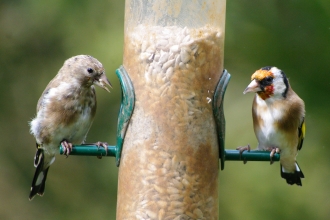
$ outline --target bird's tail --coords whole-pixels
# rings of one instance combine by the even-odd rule
[[[41,197],[44,193],[45,187],[45,183],[47,175],[49,168],[49,166],[45,167],[45,157],[44,150],[41,148],[37,148],[37,151],[34,160],[34,165],[36,168],[36,169],[32,183],[29,199],[31,201],[36,194],[40,195]]]
[[[286,182],[291,185],[296,184],[302,187],[301,178],[304,178],[304,175],[297,163],[298,162],[295,162],[296,170],[295,169],[294,173],[290,173],[286,172],[282,165],[281,166],[281,177],[287,180],[286,181]]]

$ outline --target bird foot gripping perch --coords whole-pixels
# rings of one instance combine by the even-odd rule
[[[122,148],[127,128],[134,109],[135,97],[134,88],[129,76],[122,65],[120,68],[116,70],[116,74],[120,81],[122,92],[122,99],[118,117],[117,134],[117,142],[116,146],[107,146],[107,148],[101,147],[95,144],[76,145],[72,147],[71,155],[92,156],[96,156],[100,157],[105,156],[116,157],[116,165],[119,166],[120,162]],[[241,152],[238,150],[225,150],[225,120],[223,106],[224,95],[231,76],[226,70],[224,70],[214,93],[213,112],[217,127],[219,147],[219,157],[221,160],[221,170],[223,170],[225,161],[271,161],[270,153],[267,151],[245,151]],[[275,153],[272,158],[272,161],[279,161],[280,157],[278,153]],[[65,154],[64,148],[60,145],[60,154]]]

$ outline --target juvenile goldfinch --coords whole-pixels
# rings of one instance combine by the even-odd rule
[[[55,161],[55,154],[59,153],[59,145],[61,144],[65,149],[65,153],[68,157],[72,148],[72,144],[79,144],[83,143],[90,128],[96,111],[96,97],[94,85],[99,86],[109,92],[107,86],[112,87],[105,74],[105,71],[101,63],[96,59],[87,55],[79,55],[66,60],[56,76],[51,80],[39,99],[37,106],[37,115],[30,123],[30,131],[36,139],[37,151],[34,160],[34,165],[36,168],[29,197],[31,201],[36,194],[41,196],[44,194],[46,177],[50,166]]]
[[[302,147],[305,134],[305,124],[304,120],[305,114],[305,108],[303,100],[293,91],[284,72],[276,67],[269,66],[261,68],[254,73],[251,78],[252,82],[247,87],[243,93],[256,92],[253,102],[252,113],[253,117],[254,131],[259,143],[257,149],[260,150],[267,150],[271,151],[271,158],[275,152],[280,152],[281,177],[286,179],[287,183],[291,185],[296,184],[302,186],[301,180],[304,176],[296,161],[296,157],[297,153]]]

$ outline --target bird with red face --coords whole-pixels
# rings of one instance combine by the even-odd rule
[[[302,187],[301,178],[305,177],[296,161],[296,157],[297,153],[302,147],[305,134],[305,108],[303,100],[293,91],[284,72],[276,67],[270,66],[266,66],[256,71],[251,78],[251,82],[244,91],[244,94],[252,92],[256,94],[253,101],[252,111],[254,130],[256,136],[258,140],[258,150],[269,150],[272,158],[275,152],[280,152],[281,177],[285,179],[287,183],[291,185],[296,184]]]

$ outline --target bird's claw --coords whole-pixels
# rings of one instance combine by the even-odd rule
[[[82,144],[85,145],[95,145],[99,148],[98,149],[101,147],[103,147],[105,149],[106,155],[107,157],[108,143],[104,142],[101,142],[99,141],[95,143]],[[99,159],[102,159],[102,155],[96,157]]]
[[[68,142],[65,140],[64,139],[61,143],[61,146],[64,148],[63,152],[64,156],[65,154],[67,158],[72,150],[72,143]]]
[[[107,157],[108,144],[105,142],[101,142],[99,141],[96,143],[95,144],[98,148],[103,147],[105,149],[106,155]],[[96,157],[99,159],[102,159],[102,155]]]
[[[236,150],[239,150],[240,158],[241,160],[242,158],[242,154],[245,150],[246,151],[250,152],[250,145],[249,144],[246,146],[237,147]],[[245,164],[248,162],[245,160],[242,162]]]
[[[280,149],[277,147],[269,147],[268,149],[270,152],[270,165],[272,165],[274,163],[273,158],[274,154],[276,153],[280,153]]]

